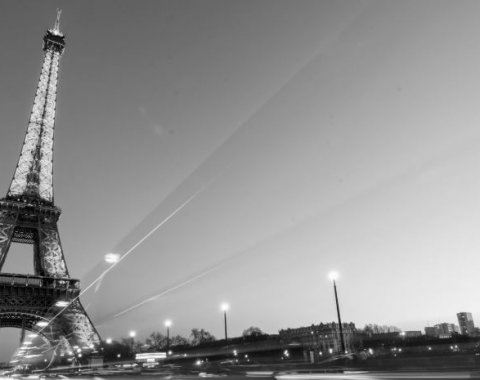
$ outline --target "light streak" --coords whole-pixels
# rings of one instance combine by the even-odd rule
[[[133,310],[147,303],[155,300],[162,296],[171,292],[187,285],[199,279],[220,268],[224,264],[220,264],[203,272],[174,286],[163,291],[140,302],[114,315],[113,318],[116,318]]]
[[[207,184],[197,191],[184,202],[179,206],[143,237],[135,244],[114,263],[108,268],[82,291],[79,294],[79,295],[72,299],[69,304],[62,309],[48,321],[48,325],[44,327],[38,331],[40,333],[46,328],[59,316],[74,302],[94,285],[98,282],[102,280],[105,275],[109,272],[117,265],[121,262],[139,246],[161,227],[171,219],[190,203],[194,199],[202,192],[206,189],[206,188],[211,182],[207,183]]]
[[[319,57],[321,53],[321,49],[319,49],[291,74],[262,102],[254,109],[236,129],[235,133],[220,145],[204,162],[214,155],[230,140],[237,134],[239,130],[246,126],[249,121],[256,115],[278,94],[300,73],[308,67],[310,63]],[[152,230],[134,246],[122,256],[110,267],[101,274],[79,294],[80,295],[71,302],[74,301],[82,295],[94,285],[97,284],[94,290],[95,294],[100,289],[104,276],[119,263],[130,253],[159,228],[191,201],[209,185],[222,175],[223,173],[229,166],[228,164],[225,169],[219,173],[205,185],[180,206],[171,214]],[[196,277],[164,292],[169,292],[193,281],[198,278],[203,277],[203,275],[200,275]],[[139,306],[147,302],[152,298],[156,299],[158,295],[141,302]],[[55,318],[67,308],[65,308],[58,314],[53,318]],[[123,312],[116,314],[120,316]],[[210,273],[211,270],[205,273],[205,274]]]
[[[254,247],[269,240],[278,235],[276,234],[259,242],[255,242],[253,245],[239,251],[224,259],[218,263],[200,273],[193,276],[185,280],[179,284],[173,286],[153,296],[151,296],[124,310],[115,314],[110,318],[115,318],[125,314],[147,303],[155,300],[162,296],[187,285],[197,280],[202,278],[211,273],[229,264],[233,261],[242,257],[249,254],[249,251]],[[102,321],[100,323],[96,323],[96,326],[99,326],[106,322]]]
[[[438,371],[406,372],[405,373],[392,371],[379,373],[364,371],[348,371],[346,370],[342,373],[318,373],[302,374],[298,373],[286,374],[281,373],[273,376],[277,380],[319,380],[324,379],[329,380],[338,379],[371,380],[404,379],[464,379],[471,378],[469,371],[448,371],[447,373]]]
[[[62,309],[53,317],[49,320],[49,324],[65,311],[67,308],[94,285],[96,284],[95,293],[99,290],[104,276],[109,272],[155,232],[172,218],[185,207],[212,182],[224,172],[221,172],[202,188],[195,193],[141,239],[114,263],[102,273],[93,281],[76,297],[66,306]],[[320,56],[321,50],[320,49],[289,76],[284,81],[270,96],[257,107],[253,111],[238,127],[237,131],[242,128],[257,114],[279,93],[301,72],[308,67],[309,64]],[[129,309],[138,307],[145,303],[155,299],[162,295],[186,285],[200,278],[217,269],[217,267],[213,268],[179,284],[159,294],[149,298],[134,306]],[[232,136],[231,136],[218,148],[209,157],[219,151]],[[39,330],[39,333],[49,326],[48,325]],[[115,315],[121,315],[125,312],[120,312]],[[240,254],[234,256],[239,256]]]
[[[179,284],[173,286],[153,296],[151,296],[124,310],[115,314],[110,318],[115,318],[125,314],[147,303],[155,300],[162,296],[187,285],[215,271],[237,259],[249,254],[249,252],[252,248],[257,246],[270,240],[279,234],[275,234],[257,242],[252,245],[240,251],[235,253],[216,264],[200,273],[193,276],[185,280]],[[99,326],[106,322],[102,321],[99,323],[97,323],[94,325]]]
[[[95,287],[94,291],[96,294],[100,288],[102,284],[104,275],[103,273],[99,276],[98,281]]]

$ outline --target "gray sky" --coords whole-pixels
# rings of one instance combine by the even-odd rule
[[[252,324],[272,334],[279,329],[335,320],[333,292],[326,273],[335,268],[341,275],[338,284],[343,319],[361,327],[366,323],[395,324],[404,329],[421,329],[429,323],[454,322],[458,311],[471,311],[478,323],[480,316],[477,297],[480,241],[480,113],[478,105],[480,82],[480,3],[473,1],[275,1],[271,0],[213,1],[44,1],[40,3],[14,0],[0,3],[0,37],[4,51],[0,63],[0,108],[2,135],[0,142],[0,191],[6,193],[20,151],[42,61],[41,43],[44,30],[53,24],[57,6],[63,9],[61,28],[68,44],[61,65],[57,109],[54,174],[56,204],[64,210],[59,227],[69,271],[86,287],[105,267],[102,256],[109,252],[124,253],[192,196],[192,200],[109,273],[98,290],[85,293],[83,303],[103,338],[125,336],[134,328],[142,339],[154,330],[162,330],[165,318],[173,319],[172,333],[187,335],[192,327],[204,328],[221,338],[223,330],[220,302],[229,301],[229,335],[236,336]],[[33,272],[31,247],[12,246],[4,271]],[[0,330],[0,341],[11,341],[10,331]],[[118,316],[151,296],[165,294]]]

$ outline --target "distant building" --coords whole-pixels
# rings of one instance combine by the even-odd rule
[[[405,336],[407,338],[411,338],[420,337],[422,336],[422,332],[418,330],[419,331],[416,330],[412,331],[404,331],[401,335]]]
[[[298,343],[304,348],[305,356],[309,356],[309,361],[315,361],[322,357],[335,354],[341,353],[341,346],[339,326],[336,322],[330,323],[321,323],[317,325],[313,325],[306,327],[284,329],[279,331],[279,335],[282,340],[287,343]],[[343,323],[342,327],[346,351],[352,352],[354,349],[356,329],[354,323]]]
[[[460,332],[460,328],[456,325],[451,323],[447,323],[443,322],[445,323],[441,323],[434,326],[438,329],[439,333],[440,334],[438,335],[451,337],[455,333],[459,334]]]
[[[439,338],[442,339],[446,339],[452,337],[452,335],[461,333],[460,332],[460,330],[458,326],[454,324],[445,322],[443,323],[437,324],[432,327],[425,327],[425,335],[431,337]]]
[[[429,337],[438,337],[438,329],[435,327],[431,327],[429,326],[424,328],[425,332],[425,335]]]
[[[458,319],[460,329],[460,333],[463,335],[474,335],[475,333],[475,328],[473,318],[471,313],[469,312],[460,312],[456,314]]]

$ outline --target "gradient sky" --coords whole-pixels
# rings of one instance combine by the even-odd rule
[[[58,227],[70,273],[86,287],[108,266],[102,260],[107,252],[125,253],[188,199],[192,200],[150,236],[104,278],[100,287],[85,293],[82,301],[103,338],[125,336],[134,328],[141,339],[163,328],[164,319],[173,320],[172,333],[187,336],[193,327],[204,328],[222,338],[223,319],[218,305],[229,301],[229,335],[236,336],[252,324],[271,334],[283,328],[333,321],[336,317],[332,287],[326,275],[332,268],[340,272],[338,287],[343,319],[362,327],[367,323],[392,324],[404,329],[421,329],[428,324],[455,322],[458,311],[470,311],[480,323],[480,308],[477,301],[480,242],[480,3],[476,1],[210,0],[132,1],[10,1],[0,3],[0,38],[3,48],[0,63],[0,190],[6,194],[20,151],[42,62],[42,35],[53,23],[57,6],[63,9],[61,24],[68,45],[61,63],[57,110],[54,165],[55,203],[64,210]],[[7,272],[33,273],[32,247],[13,245],[4,268]],[[11,331],[0,330],[0,347],[11,349]]]

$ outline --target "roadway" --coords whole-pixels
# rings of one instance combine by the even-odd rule
[[[192,374],[174,374],[163,372],[137,373],[119,372],[115,373],[99,371],[88,374],[58,374],[54,376],[47,376],[40,374],[22,376],[14,375],[14,377],[0,376],[0,380],[24,379],[33,380],[51,379],[66,380],[126,380],[131,379],[154,380],[202,380],[205,378],[221,378],[224,380],[338,380],[342,379],[349,380],[373,380],[408,379],[414,380],[441,379],[480,379],[480,372],[473,372],[465,370],[455,370],[451,371],[401,371],[379,372],[357,371],[346,371],[342,373],[311,373],[307,374],[285,373],[275,373],[267,371],[254,371],[241,374],[222,375],[206,373]]]

